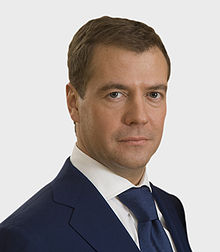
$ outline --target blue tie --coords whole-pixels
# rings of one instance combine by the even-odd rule
[[[161,223],[158,218],[155,205],[152,194],[147,186],[143,186],[139,188],[131,188],[124,192],[118,195],[118,197],[122,203],[126,205],[133,213],[136,217],[138,221],[138,232],[140,247],[141,251],[146,252],[173,252],[168,238],[163,228]]]

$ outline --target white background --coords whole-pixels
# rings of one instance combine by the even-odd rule
[[[68,46],[74,33],[89,19],[105,15],[125,17],[142,21],[155,28],[165,44],[172,61],[172,76],[169,83],[168,100],[168,111],[165,129],[165,134],[159,149],[147,167],[150,179],[153,183],[178,196],[182,201],[185,207],[189,237],[193,250],[199,252],[218,251],[219,230],[217,222],[220,209],[219,202],[219,172],[219,122],[220,62],[219,8],[216,1],[178,1],[174,0],[148,1],[96,1],[53,1],[40,0],[36,1],[27,0],[13,1],[1,1],[0,12],[0,121],[0,203],[0,223],[4,219],[44,185],[54,178],[71,152],[75,141],[72,122],[68,114],[65,97],[65,85],[68,81],[67,67],[66,63]]]

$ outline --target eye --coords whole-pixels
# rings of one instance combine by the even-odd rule
[[[151,97],[150,98],[156,99],[160,97],[161,96],[160,93],[156,92],[151,92],[147,95]]]
[[[111,92],[109,95],[110,97],[114,99],[119,98],[120,98],[122,94],[119,92]]]

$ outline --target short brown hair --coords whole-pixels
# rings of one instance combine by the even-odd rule
[[[168,80],[170,75],[170,60],[166,50],[159,36],[155,33],[154,29],[141,22],[122,18],[114,18],[105,16],[103,17],[91,20],[82,26],[74,36],[69,46],[68,58],[69,78],[70,82],[75,88],[81,97],[84,97],[86,89],[86,84],[88,80],[89,65],[92,57],[94,47],[99,44],[118,46],[135,52],[140,53],[153,47],[158,47],[165,57],[168,65]]]

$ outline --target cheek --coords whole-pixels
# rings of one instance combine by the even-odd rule
[[[112,115],[108,113],[104,113],[102,114],[100,113],[96,118],[94,121],[95,126],[96,124],[96,129],[98,134],[104,136],[109,137],[117,130],[118,126],[118,122],[117,118],[116,118]]]
[[[87,127],[90,132],[90,133],[94,135],[94,138],[105,141],[108,141],[119,126],[120,119],[116,117],[118,117],[118,116],[115,112],[109,111],[100,106],[93,106],[91,109],[84,112],[87,114]]]
[[[151,121],[153,128],[159,132],[162,132],[163,130],[164,122],[166,114],[166,109],[163,109],[163,110],[156,112],[152,113],[151,116]]]

